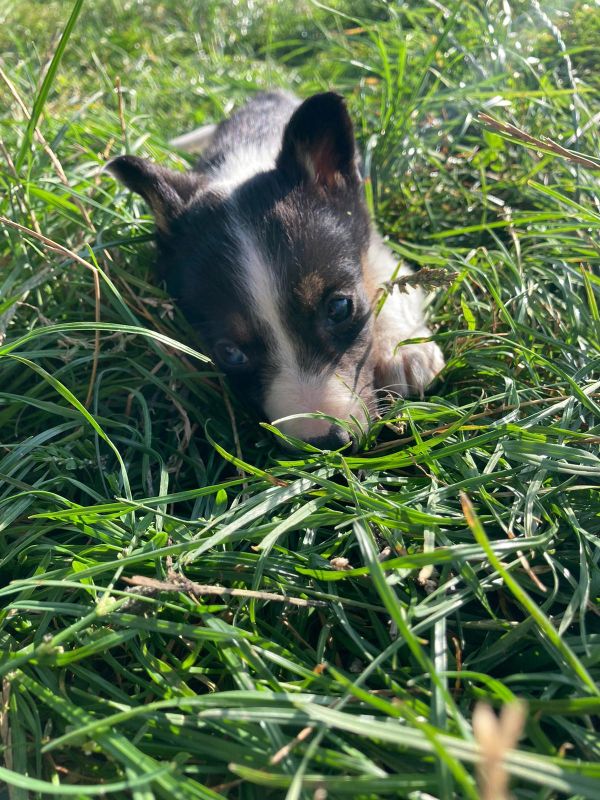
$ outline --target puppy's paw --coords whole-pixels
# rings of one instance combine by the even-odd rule
[[[375,384],[378,389],[398,394],[404,397],[416,395],[423,398],[424,391],[442,369],[445,362],[440,349],[433,341],[416,344],[399,345],[395,354],[379,362],[375,369]]]

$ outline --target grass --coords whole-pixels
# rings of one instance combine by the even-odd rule
[[[0,4],[1,113],[0,272],[0,667],[2,680],[0,796],[14,800],[48,797],[303,799],[344,798],[490,798],[474,777],[484,734],[473,735],[472,712],[480,700],[499,710],[517,699],[526,705],[519,745],[505,752],[512,794],[520,800],[597,798],[600,773],[599,485],[600,463],[599,172],[477,122],[479,112],[590,158],[598,157],[598,6],[582,2],[428,3],[258,3],[128,2],[79,3],[22,1]],[[121,190],[101,168],[109,156],[136,151],[177,167],[185,163],[165,145],[170,135],[219,119],[253,90],[276,84],[305,95],[332,86],[348,98],[365,161],[367,200],[399,256],[414,265],[444,269],[450,281],[431,301],[431,317],[449,366],[426,400],[398,402],[373,428],[365,450],[353,456],[313,453],[283,457],[274,438],[233,399],[168,298],[152,279],[152,223],[142,204]]]

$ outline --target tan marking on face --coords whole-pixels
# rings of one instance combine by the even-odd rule
[[[323,279],[320,274],[315,271],[304,276],[298,283],[294,290],[302,305],[307,308],[312,309],[316,308],[323,295],[325,284]]]
[[[232,339],[236,342],[242,344],[250,342],[252,339],[252,332],[250,327],[244,317],[239,313],[233,313],[228,317],[227,322],[228,329],[230,330]]]
[[[374,274],[373,266],[369,251],[361,255],[361,265],[364,285],[366,295],[372,307],[376,304],[376,300],[379,295],[381,288],[381,283],[377,280],[378,276]]]

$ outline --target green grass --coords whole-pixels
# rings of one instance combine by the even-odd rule
[[[594,158],[598,156],[600,9],[584,2],[429,3],[336,2],[333,8],[302,2],[105,2],[76,4],[22,0],[0,4],[0,66],[14,89],[0,79],[0,215],[32,232],[0,223],[0,671],[2,678],[0,797],[15,800],[49,797],[292,799],[483,798],[474,778],[478,751],[470,723],[478,700],[498,708],[517,698],[528,704],[523,735],[506,760],[515,799],[597,798],[600,782],[599,693],[600,397],[600,173],[502,138],[476,121],[479,111]],[[185,163],[166,146],[169,136],[220,118],[251,92],[277,84],[303,94],[333,87],[347,96],[365,161],[368,202],[399,256],[413,265],[445,269],[450,283],[431,300],[431,318],[449,365],[425,401],[401,401],[374,425],[365,451],[352,456],[313,453],[283,457],[274,438],[234,400],[152,275],[152,222],[141,202],[122,191],[101,167],[110,156],[133,151],[179,167]],[[42,147],[13,93],[34,116],[49,148]],[[192,583],[243,591],[212,595]],[[156,580],[155,587],[128,584],[135,575]],[[268,598],[264,593],[301,600],[299,605]]]

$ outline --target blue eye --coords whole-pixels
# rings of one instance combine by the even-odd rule
[[[353,306],[351,298],[345,297],[335,297],[330,299],[327,305],[327,317],[329,321],[335,325],[345,321],[351,316],[353,310]]]
[[[234,368],[242,366],[248,363],[248,358],[242,350],[233,343],[228,341],[219,341],[215,348],[217,360],[225,366]]]

